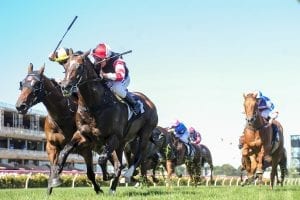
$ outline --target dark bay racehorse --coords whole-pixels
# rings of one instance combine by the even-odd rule
[[[151,139],[147,146],[146,150],[147,152],[146,157],[143,163],[141,163],[140,171],[142,180],[142,183],[145,183],[148,187],[149,185],[149,181],[147,177],[147,170],[151,170],[152,172],[151,177],[153,182],[156,183],[159,181],[156,177],[156,171],[161,163],[160,164],[159,151],[160,145],[159,145],[154,142],[153,135],[155,135],[154,131],[155,133],[156,127],[152,132],[152,133]],[[135,140],[126,145],[124,153],[126,159],[129,167],[134,161],[134,155],[139,153],[138,144],[138,139],[140,138],[136,138]],[[132,182],[136,182],[139,180],[135,180],[132,176]],[[138,175],[138,171],[137,170],[134,175]]]
[[[194,154],[194,158],[191,160],[186,159],[187,151],[185,144],[178,139],[173,132],[170,132],[166,129],[158,126],[155,131],[156,135],[153,138],[156,144],[160,145],[160,151],[161,155],[165,158],[165,167],[167,171],[167,185],[170,186],[170,180],[176,166],[184,164],[186,165],[188,173],[195,186],[200,182],[202,161],[203,161],[201,155],[201,150],[199,146],[192,144],[195,150]]]
[[[65,66],[66,71],[65,78],[62,83],[64,87],[65,91],[71,91],[78,88],[78,97],[79,97],[77,114],[76,117],[78,129],[70,143],[62,154],[62,161],[64,161],[70,150],[75,147],[88,143],[95,142],[103,144],[104,148],[103,152],[100,156],[100,162],[105,163],[111,156],[114,150],[118,159],[114,161],[115,173],[115,177],[109,190],[114,193],[116,189],[123,165],[122,164],[122,156],[125,145],[138,137],[139,141],[138,145],[139,153],[135,155],[134,162],[125,175],[131,177],[136,168],[143,162],[146,156],[146,148],[150,138],[152,130],[157,126],[158,118],[156,108],[150,99],[141,93],[134,93],[136,98],[140,101],[143,106],[143,112],[138,117],[134,116],[130,118],[130,114],[128,111],[128,106],[120,101],[103,83],[103,81],[95,70],[94,66],[87,56],[90,54],[86,52],[82,55],[74,55],[71,50],[69,59]],[[88,118],[80,116],[82,111],[88,111],[90,120],[85,120]]]
[[[213,164],[212,157],[211,153],[209,149],[206,145],[200,144],[201,160],[201,167],[204,167],[204,164],[207,163],[209,165],[210,169],[210,181],[212,184],[213,178],[213,167],[214,169]]]
[[[46,136],[46,149],[50,163],[50,175],[48,183],[48,194],[51,194],[52,188],[61,184],[58,174],[58,155],[68,141],[69,142],[73,136],[73,134],[76,130],[75,117],[75,113],[77,109],[77,98],[72,96],[67,98],[63,96],[60,86],[52,79],[47,78],[44,74],[44,66],[37,71],[33,71],[33,66],[31,63],[28,69],[28,73],[22,82],[20,82],[20,88],[21,92],[16,104],[16,108],[20,114],[26,114],[29,109],[36,104],[42,102],[46,108],[48,112],[45,122],[44,129]],[[100,187],[97,185],[93,168],[92,153],[90,148],[86,148],[84,149],[79,149],[79,153],[85,160],[87,168],[87,175],[94,187],[97,194],[101,191]]]
[[[271,188],[273,188],[274,184],[275,175],[277,174],[277,166],[280,165],[282,173],[281,177],[283,180],[286,172],[286,152],[284,146],[283,129],[281,125],[278,121],[274,120],[272,123],[276,125],[278,129],[279,137],[279,146],[277,149],[273,149],[272,144],[273,131],[272,127],[261,115],[258,109],[257,94],[250,93],[246,95],[244,93],[244,105],[246,117],[246,126],[244,130],[244,142],[242,152],[244,162],[249,165],[250,161],[254,160],[254,164],[251,163],[250,166],[245,168],[251,169],[251,177],[256,169],[256,173],[261,174],[266,167],[270,166],[272,167],[271,176],[270,174],[271,182]]]

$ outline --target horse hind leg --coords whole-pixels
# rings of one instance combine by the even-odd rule
[[[286,152],[282,153],[284,154],[282,159],[279,164],[281,173],[281,178],[280,182],[279,182],[282,187],[284,182],[285,177],[288,173],[287,168],[287,163]]]

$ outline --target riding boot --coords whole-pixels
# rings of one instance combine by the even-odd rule
[[[272,145],[271,154],[273,154],[275,150],[279,147],[279,132],[278,127],[274,124],[270,125],[272,126],[272,134],[273,132],[272,137]]]
[[[187,143],[186,142],[187,152],[187,159],[188,161],[192,161],[194,157],[194,154],[192,150],[191,144]]]
[[[124,98],[126,101],[130,106],[135,114],[138,115],[140,112],[140,105],[133,97],[130,92],[127,92],[126,97]]]

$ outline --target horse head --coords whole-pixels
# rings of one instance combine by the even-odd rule
[[[45,93],[43,81],[43,75],[45,67],[45,65],[44,65],[39,69],[41,70],[33,71],[33,65],[31,62],[28,68],[28,73],[24,79],[20,82],[20,87],[21,93],[19,97],[15,106],[19,113],[24,114],[26,114],[29,109],[36,104],[42,101],[45,95]]]
[[[244,109],[246,117],[246,121],[249,126],[253,126],[258,117],[259,117],[258,104],[256,97],[257,97],[257,94],[253,93],[248,93],[250,94],[243,94],[244,98]]]
[[[165,134],[164,134],[162,129],[164,128],[159,127],[155,127],[157,128],[153,129],[152,134],[152,138],[153,142],[159,149],[162,148],[162,147],[164,144],[166,140]]]
[[[69,58],[67,62],[64,66],[65,70],[65,75],[64,79],[61,83],[63,90],[65,96],[69,96],[73,93],[77,93],[77,87],[82,84],[88,79],[92,76],[97,77],[97,74],[96,74],[92,63],[88,57],[90,50],[84,53],[73,53],[72,49],[70,49]]]

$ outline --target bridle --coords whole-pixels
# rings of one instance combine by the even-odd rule
[[[69,93],[69,91],[77,91],[78,87],[87,83],[95,81],[99,81],[102,80],[101,77],[95,78],[96,79],[83,80],[84,72],[84,63],[87,62],[87,59],[81,55],[77,55],[80,56],[83,60],[83,62],[82,63],[74,62],[73,65],[77,64],[75,65],[77,66],[73,66],[76,68],[76,75],[74,79],[68,83],[68,86],[63,88],[64,92],[64,95]],[[70,64],[71,66],[71,63]]]
[[[28,88],[32,91],[33,97],[33,101],[31,101],[29,106],[32,106],[38,103],[43,101],[46,96],[50,94],[50,93],[45,91],[44,86],[43,79],[41,75],[33,73],[29,73],[25,78],[24,80],[20,82],[20,88],[18,89],[22,90],[24,88]],[[33,82],[32,81],[36,81],[33,85]]]
[[[264,123],[260,126],[259,127],[255,127],[255,123],[256,123],[258,119],[259,121],[260,113],[258,109],[258,105],[257,101],[256,101],[254,109],[254,112],[252,116],[246,116],[245,121],[246,119],[246,127],[252,130],[259,130],[266,126],[268,124]]]

